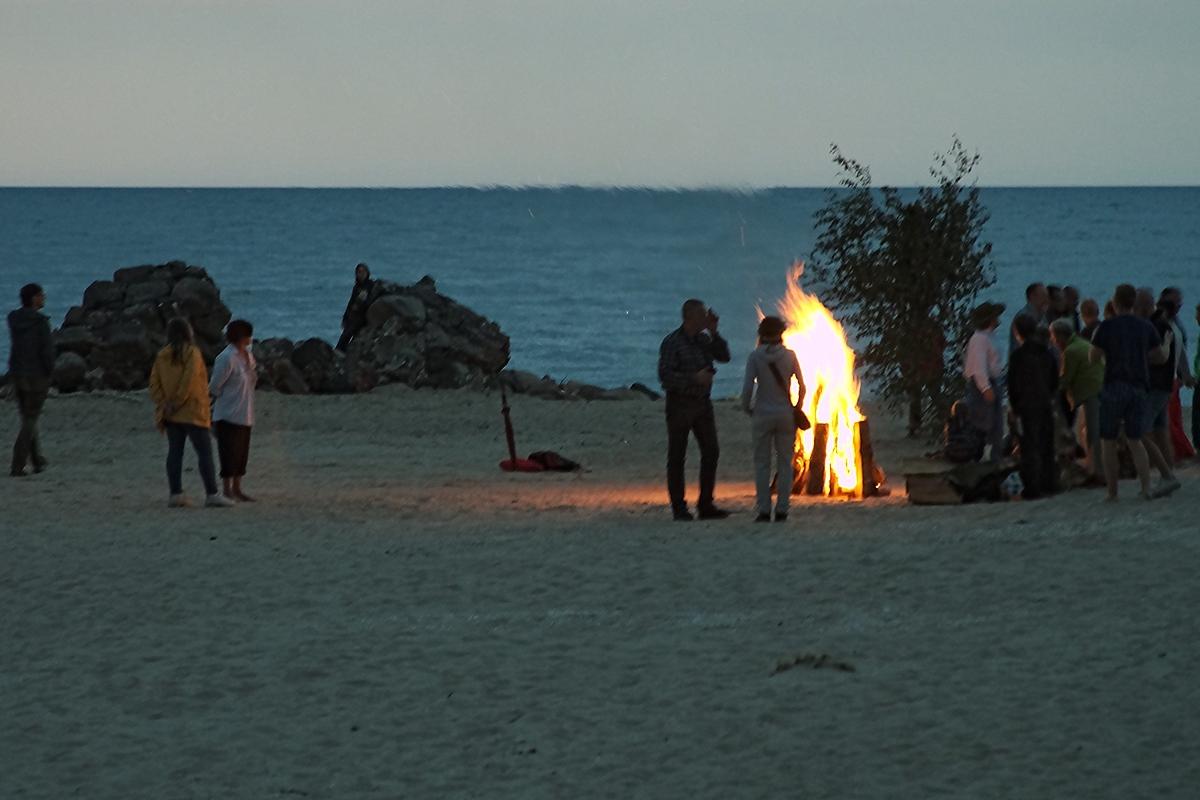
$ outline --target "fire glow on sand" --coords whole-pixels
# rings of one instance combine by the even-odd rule
[[[798,434],[796,448],[796,470],[792,493],[857,498],[878,494],[882,476],[874,463],[867,420],[858,407],[860,384],[854,373],[855,355],[847,343],[843,328],[816,296],[805,292],[799,285],[805,264],[797,262],[790,268],[786,295],[777,305],[778,313],[789,324],[782,340],[785,346],[796,353],[807,389],[802,408],[813,425]],[[794,379],[791,388],[793,404],[798,398],[798,385]]]

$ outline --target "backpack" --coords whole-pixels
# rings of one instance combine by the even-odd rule
[[[547,471],[552,471],[569,472],[581,470],[581,464],[566,458],[552,451],[537,451],[529,454],[529,460],[539,464]]]

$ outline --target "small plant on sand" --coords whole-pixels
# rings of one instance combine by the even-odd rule
[[[965,183],[978,163],[979,154],[969,155],[956,136],[948,153],[936,155],[930,173],[936,184],[905,193],[893,187],[872,188],[869,168],[845,156],[835,143],[831,148],[833,160],[842,170],[840,188],[830,189],[828,203],[815,214],[818,236],[810,272],[824,287],[822,297],[860,339],[859,363],[866,367],[865,378],[877,386],[883,400],[893,412],[908,408],[908,435],[935,429],[944,420],[953,401],[962,395],[961,355],[972,332],[968,317],[981,291],[994,283],[995,274],[989,258],[992,245],[979,239],[989,214],[979,201],[977,185]]]

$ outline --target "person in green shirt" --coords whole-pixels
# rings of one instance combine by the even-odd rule
[[[1055,320],[1051,327],[1053,341],[1060,354],[1060,386],[1065,393],[1071,408],[1076,410],[1076,437],[1087,453],[1086,467],[1097,481],[1103,482],[1103,468],[1100,456],[1099,416],[1100,410],[1099,394],[1103,386],[1105,365],[1103,360],[1096,364],[1089,363],[1090,343],[1075,331],[1068,319]]]

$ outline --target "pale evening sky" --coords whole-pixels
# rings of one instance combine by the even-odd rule
[[[913,0],[909,2],[707,2],[482,2],[373,2],[349,0],[0,0],[0,185],[209,186],[631,185],[669,187],[829,186],[837,176],[827,154],[831,141],[871,167],[877,181],[909,185],[925,180],[933,152],[945,149],[955,133],[984,156],[978,178],[986,185],[1200,184],[1200,2]]]

